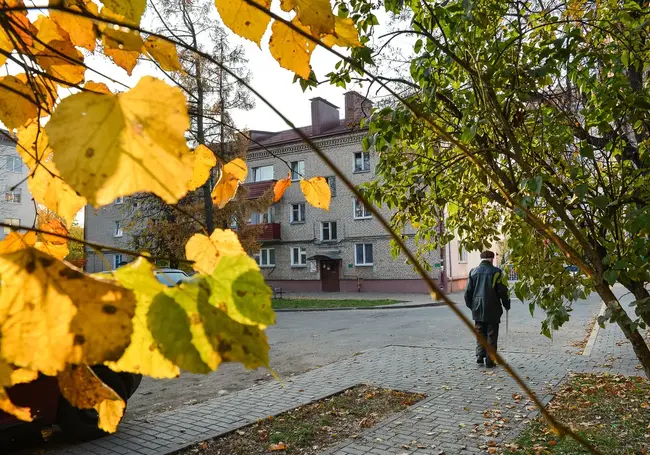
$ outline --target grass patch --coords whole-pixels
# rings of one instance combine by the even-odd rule
[[[647,435],[650,428],[650,382],[644,378],[602,374],[576,374],[571,377],[549,405],[549,410],[557,419],[588,440],[603,454],[633,455],[650,453],[650,440]],[[553,433],[541,416],[530,424],[513,444],[506,444],[504,453],[523,455],[580,455],[590,453],[570,437],[560,439]]]
[[[272,299],[272,305],[274,309],[289,309],[330,308],[357,307],[369,307],[389,305],[400,303],[400,301],[387,299],[373,300],[339,300],[333,299],[329,300],[325,299]]]
[[[337,444],[349,438],[356,438],[360,432],[372,427],[390,415],[403,410],[424,398],[422,394],[400,392],[362,385],[352,388],[332,397],[294,409],[274,417],[271,416],[256,423],[213,441],[200,443],[182,453],[187,455],[191,454],[212,455],[264,455],[278,453],[300,455],[313,455],[322,453],[326,448]]]

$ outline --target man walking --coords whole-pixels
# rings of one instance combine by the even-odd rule
[[[496,352],[500,320],[503,313],[502,307],[509,311],[511,305],[507,284],[507,277],[502,270],[493,265],[495,254],[491,251],[483,251],[480,256],[482,260],[479,266],[470,271],[464,297],[467,307],[471,309],[477,332],[483,335]],[[477,341],[476,355],[478,364],[485,364],[487,368],[491,368],[495,365],[483,346]]]

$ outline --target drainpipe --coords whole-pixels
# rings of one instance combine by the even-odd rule
[[[440,259],[441,263],[440,274],[440,286],[443,293],[447,294],[446,284],[447,280],[446,279],[445,262],[446,256],[445,245],[441,245],[440,252]],[[439,231],[441,240],[444,233],[444,225],[442,219],[439,223]]]

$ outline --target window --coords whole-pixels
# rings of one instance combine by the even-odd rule
[[[268,211],[261,213],[253,213],[250,218],[249,223],[254,225],[263,224],[268,224],[273,222],[272,207],[269,207]]]
[[[307,265],[307,256],[306,249],[301,247],[291,247],[291,266],[296,267],[302,267]]]
[[[331,196],[331,197],[335,197],[336,195],[336,176],[330,176],[325,178],[330,188]]]
[[[272,248],[264,248],[260,250],[261,251],[253,256],[260,267],[275,267],[275,250]]]
[[[305,175],[305,166],[304,161],[293,161],[295,162],[291,162],[291,180],[293,181],[297,181],[304,177]]]
[[[373,244],[355,244],[355,266],[368,266],[373,265]]]
[[[253,182],[259,182],[273,180],[274,176],[274,169],[272,165],[267,166],[255,167],[252,170],[252,174]]]
[[[123,261],[122,256],[122,254],[115,254],[114,257],[114,261],[113,268],[116,269],[118,268]]]
[[[354,172],[366,172],[370,171],[370,156],[369,152],[358,152],[354,154]]]
[[[321,240],[326,241],[330,241],[337,240],[337,222],[321,222]]]
[[[4,219],[4,223],[13,226],[20,226],[20,219],[14,218],[6,218],[8,219]],[[11,228],[7,227],[4,227],[4,232],[5,234],[9,234],[11,232]]]
[[[372,215],[365,205],[360,201],[358,199],[354,199],[354,218],[357,219],[367,219],[372,217]]]
[[[6,167],[7,170],[14,172],[21,172],[23,163],[19,156],[7,156],[5,168]]]
[[[114,200],[114,204],[119,205],[124,203],[124,196],[119,196]]]
[[[299,203],[291,205],[290,220],[291,223],[301,223],[305,222],[305,203]]]
[[[5,202],[14,203],[20,203],[21,201],[21,188],[17,188],[12,191],[13,190],[7,190],[5,193]]]
[[[459,246],[459,259],[458,259],[460,263],[466,263],[468,260],[468,255],[466,250],[461,246]]]
[[[114,237],[122,237],[123,235],[123,229],[121,224],[119,221],[115,221],[115,224]]]

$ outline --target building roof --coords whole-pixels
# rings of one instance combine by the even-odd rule
[[[287,144],[295,142],[299,142],[302,140],[297,132],[293,129],[281,130],[283,131],[273,132],[259,131],[261,138],[253,136],[254,141],[249,148],[254,149]],[[338,126],[331,127],[317,135],[312,135],[312,125],[300,127],[296,129],[301,131],[310,139],[357,132],[366,129],[360,127],[358,121],[348,124],[345,119],[341,119]]]
[[[10,131],[0,128],[0,142],[8,144],[12,144],[16,142],[14,138],[14,136]]]

